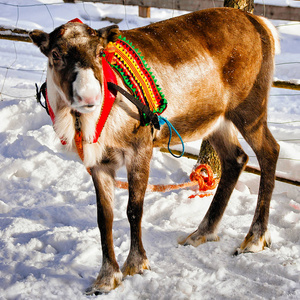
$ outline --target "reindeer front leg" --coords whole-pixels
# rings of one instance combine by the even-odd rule
[[[101,234],[102,254],[102,266],[99,274],[93,285],[85,292],[89,295],[101,293],[106,293],[117,287],[122,282],[122,275],[115,257],[112,232],[113,220],[113,210],[114,188],[114,170],[107,165],[102,164],[91,169],[92,177],[95,187],[97,199],[97,214],[98,226]]]
[[[138,274],[142,274],[144,269],[150,269],[149,263],[143,246],[142,239],[141,220],[142,220],[144,196],[146,191],[149,176],[150,162],[152,154],[152,147],[149,146],[145,149],[135,149],[127,163],[128,180],[129,188],[129,199],[127,211],[127,214],[130,225],[131,235],[131,242],[130,251],[126,261],[122,269],[123,276]]]

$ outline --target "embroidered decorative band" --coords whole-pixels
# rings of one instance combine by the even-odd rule
[[[104,51],[105,58],[114,69],[118,71],[127,87],[131,90],[132,94],[144,104],[148,106],[150,110],[160,115],[167,107],[167,102],[153,74],[148,67],[144,58],[139,51],[125,37],[119,36],[118,40],[114,43],[110,42]],[[144,115],[146,123],[149,123],[145,115]]]

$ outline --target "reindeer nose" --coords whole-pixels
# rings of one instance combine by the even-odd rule
[[[79,105],[97,105],[98,102],[99,104],[100,96],[100,86],[98,81],[96,81],[92,83],[94,84],[86,84],[85,86],[75,89],[74,90],[74,101],[79,103],[77,104]]]
[[[100,104],[101,89],[99,81],[95,77],[92,69],[78,69],[76,78],[73,84],[73,98],[74,102],[73,102],[72,106],[77,109],[81,106],[83,109],[88,108],[90,111],[93,107],[101,105]]]
[[[79,105],[86,106],[90,107],[99,105],[100,95],[98,94],[99,95],[88,97],[84,97],[84,96],[82,97],[78,95],[77,94],[77,98],[76,96]]]

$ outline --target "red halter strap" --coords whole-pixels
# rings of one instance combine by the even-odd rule
[[[117,92],[113,89],[111,91],[108,87],[107,83],[110,82],[117,84],[117,79],[115,74],[108,63],[104,57],[102,57],[103,80],[103,88],[104,94],[102,108],[96,127],[94,138],[93,142],[96,143],[101,133],[114,102],[115,101]]]

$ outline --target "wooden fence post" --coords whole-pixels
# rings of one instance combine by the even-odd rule
[[[150,18],[150,7],[146,6],[139,6],[139,16],[145,18]]]

